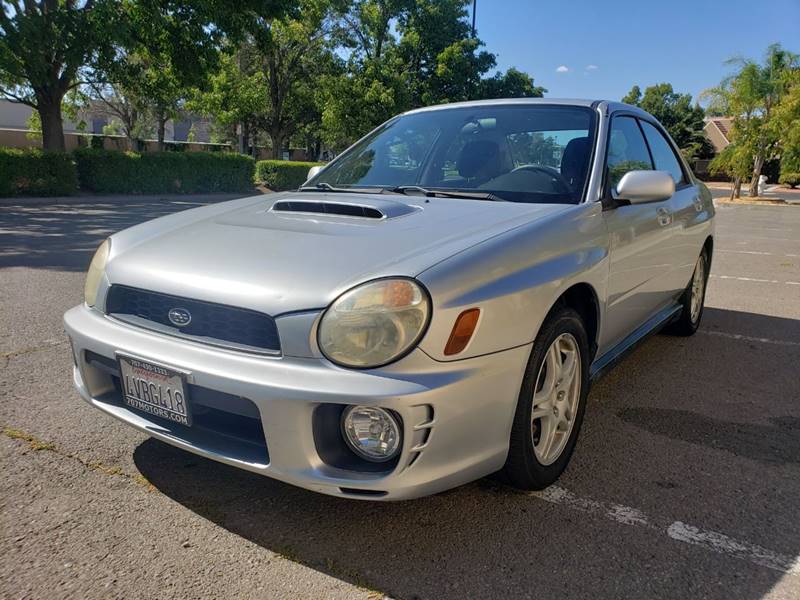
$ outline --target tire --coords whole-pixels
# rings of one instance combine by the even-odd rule
[[[504,479],[515,487],[526,490],[540,490],[555,482],[565,469],[573,452],[583,419],[589,386],[589,342],[585,327],[578,313],[569,308],[562,306],[554,309],[546,319],[535,339],[520,392],[510,438],[509,451],[502,473]],[[567,383],[563,380],[569,376],[572,363],[578,369]],[[562,362],[559,371],[550,368],[559,357]],[[561,377],[554,382],[550,374],[560,373]],[[534,419],[534,403],[541,416]],[[573,351],[578,353],[573,363],[569,362]],[[556,429],[548,429],[561,419]],[[547,439],[555,432],[548,447]]]
[[[691,336],[698,330],[704,310],[704,302],[708,279],[709,263],[707,250],[703,249],[698,259],[691,279],[681,297],[680,302],[682,309],[679,316],[664,330],[669,334],[681,336]],[[698,304],[693,312],[693,301],[696,296]]]

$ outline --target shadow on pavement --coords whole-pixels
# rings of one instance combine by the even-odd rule
[[[83,271],[87,268],[92,255],[101,241],[110,234],[151,219],[225,199],[232,199],[237,195],[205,196],[170,197],[157,202],[150,198],[139,199],[135,196],[116,198],[112,201],[89,201],[85,203],[71,202],[67,204],[43,205],[25,205],[23,200],[13,205],[0,205],[0,267],[26,267],[50,269],[65,271]]]
[[[635,527],[546,502],[486,479],[440,495],[399,503],[368,503],[323,496],[191,455],[152,439],[135,449],[134,461],[141,473],[161,492],[219,526],[265,548],[340,579],[379,590],[398,598],[580,597],[761,598],[786,574],[671,539],[657,528]],[[756,345],[704,333],[688,338],[655,336],[597,385],[590,395],[584,427],[570,468],[558,484],[578,495],[633,506],[661,519],[685,520],[795,556],[800,551],[798,463],[800,459],[800,385],[795,374],[760,380],[775,371],[775,361],[782,358],[786,364],[800,364],[800,346]],[[786,340],[799,340],[800,321],[708,308],[703,326],[709,331],[729,331],[732,326],[775,332]]]

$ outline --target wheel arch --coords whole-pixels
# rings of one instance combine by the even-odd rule
[[[713,254],[713,247],[714,243],[713,236],[709,235],[706,239],[704,243],[703,248],[706,252],[707,259],[708,265],[708,271],[710,272],[712,262]]]
[[[555,308],[564,306],[575,310],[580,316],[586,328],[588,338],[590,342],[590,362],[595,356],[598,346],[598,338],[600,327],[600,306],[597,293],[593,286],[586,282],[580,282],[572,285],[563,292],[556,300],[548,313],[552,312]]]

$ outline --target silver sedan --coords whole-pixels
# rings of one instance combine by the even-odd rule
[[[523,489],[540,489],[553,483],[565,469],[576,444],[591,383],[648,335],[665,327],[679,335],[691,335],[699,326],[714,242],[714,209],[709,192],[694,176],[665,130],[650,114],[617,102],[527,99],[463,103],[420,109],[398,116],[374,130],[292,192],[246,198],[174,214],[116,233],[99,247],[86,276],[85,302],[66,313],[64,320],[74,354],[74,382],[84,401],[160,440],[222,462],[326,494],[370,500],[399,500],[431,494],[500,471],[508,482]]]

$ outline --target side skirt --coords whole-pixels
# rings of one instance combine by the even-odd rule
[[[619,343],[593,362],[590,368],[590,380],[595,382],[608,372],[625,358],[647,339],[672,321],[682,310],[682,306],[675,304],[660,311],[636,329]]]

